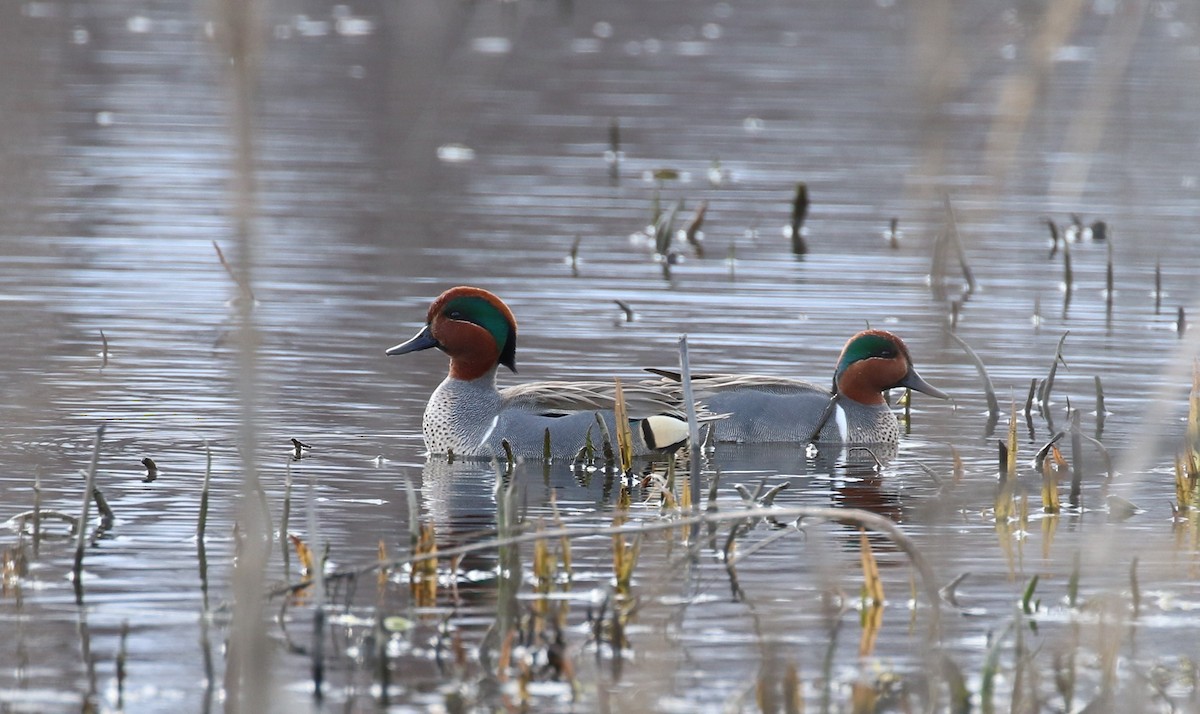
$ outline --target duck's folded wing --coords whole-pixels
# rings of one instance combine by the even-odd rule
[[[615,405],[615,382],[546,381],[527,383],[506,388],[500,391],[506,405],[528,409],[549,416],[559,416],[578,412],[612,410]],[[660,389],[647,382],[635,382],[621,385],[628,415],[633,420],[664,414],[682,416],[678,400],[672,397],[669,390]]]
[[[693,392],[697,400],[703,400],[708,396],[721,392],[733,390],[750,390],[779,395],[819,393],[828,395],[829,390],[809,382],[794,378],[759,375],[715,374],[702,374],[692,376]],[[655,389],[671,390],[674,394],[680,390],[680,374],[676,371],[648,367],[647,371],[659,375],[662,379],[648,383]]]

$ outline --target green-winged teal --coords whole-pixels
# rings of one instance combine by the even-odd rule
[[[884,391],[898,387],[906,387],[942,399],[949,396],[927,383],[912,366],[908,349],[898,336],[882,330],[867,330],[852,336],[843,349],[833,379],[833,392],[812,383],[792,378],[749,375],[700,375],[692,377],[695,394],[710,411],[728,415],[713,424],[717,441],[752,443],[780,442],[862,444],[896,444],[900,434],[899,424],[883,395]],[[671,381],[678,380],[678,373],[651,369]]]
[[[546,433],[549,429],[552,458],[573,457],[585,445],[588,435],[598,449],[605,439],[595,417],[601,415],[615,448],[615,382],[534,382],[497,390],[496,373],[500,364],[515,372],[516,321],[511,311],[498,296],[479,288],[460,286],[448,290],[435,299],[428,311],[426,325],[411,339],[385,351],[392,356],[437,347],[450,357],[449,375],[431,395],[423,416],[423,433],[428,452],[468,457],[503,456],[502,441],[506,440],[516,456],[543,457]],[[677,446],[687,439],[687,424],[675,401],[663,391],[640,382],[625,386],[623,392],[632,430],[635,455],[647,455]]]

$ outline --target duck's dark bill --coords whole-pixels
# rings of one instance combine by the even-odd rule
[[[948,400],[950,396],[926,382],[915,369],[910,369],[904,379],[899,382],[897,386],[906,387],[913,390],[918,391],[937,398]]]
[[[386,354],[390,356],[399,355],[431,348],[438,347],[438,342],[433,336],[429,325],[426,325],[421,331],[407,341],[386,350]]]

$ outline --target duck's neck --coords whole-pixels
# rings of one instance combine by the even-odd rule
[[[494,383],[498,365],[494,357],[478,358],[460,357],[451,358],[449,372],[449,377],[458,380],[470,382],[483,379],[489,379]]]
[[[886,404],[882,391],[873,381],[868,378],[866,365],[862,363],[855,363],[846,368],[838,380],[837,387],[838,392],[842,397],[864,405],[879,405]]]

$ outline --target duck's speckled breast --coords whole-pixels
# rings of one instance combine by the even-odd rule
[[[501,399],[492,382],[485,379],[466,381],[447,377],[430,397],[423,416],[423,432],[426,445],[430,453],[443,454],[451,452],[460,456],[488,455],[492,453],[486,446],[495,427],[501,404]]]

